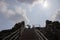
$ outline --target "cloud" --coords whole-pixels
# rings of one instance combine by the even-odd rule
[[[21,20],[24,20],[26,18],[25,22],[28,19],[26,15],[26,10],[25,9],[22,9],[22,7],[19,6],[19,7],[17,6],[14,8],[14,10],[13,9],[8,9],[9,8],[8,6],[11,6],[10,5],[2,1],[0,2],[0,12],[3,13],[3,14],[5,17],[10,18],[11,17],[11,21],[12,19],[15,19],[15,20],[13,20],[14,21],[17,20],[18,21],[18,19],[20,19],[19,21]],[[14,17],[16,17],[14,18]],[[19,17],[21,17],[19,18]],[[15,18],[16,18],[16,19]],[[18,18],[18,19],[17,18]],[[20,19],[21,18],[21,19]]]
[[[5,0],[4,1],[0,0],[0,24],[1,28],[0,29],[3,29],[1,30],[11,28],[10,26],[16,23],[21,21],[25,21],[27,24],[29,21],[29,20],[26,15],[26,10],[24,9],[20,6],[15,5],[11,6],[9,3],[5,2]]]
[[[29,11],[29,9],[31,9],[31,6],[41,2],[40,1],[42,1],[42,0],[0,0],[0,25],[2,28],[1,29],[4,29],[9,27],[6,27],[8,25],[9,26],[12,25],[13,23],[20,22],[20,21],[25,21],[26,23],[29,23],[29,20],[26,14],[28,13],[27,11]],[[25,5],[22,5],[22,4],[25,4]],[[3,26],[2,26],[3,25]],[[10,28],[10,27],[9,28]]]
[[[18,22],[23,21],[28,22],[29,20],[26,15],[26,10],[25,10],[20,7],[15,7],[15,11],[14,9],[15,14],[14,15],[9,17],[9,19],[14,20],[12,21]]]
[[[55,15],[52,15],[52,21],[60,21],[60,9],[58,10],[53,14]]]
[[[40,1],[38,0],[16,0],[19,2],[24,3],[33,4],[35,2]]]
[[[5,16],[10,16],[14,14],[13,10],[12,9],[8,9],[9,4],[5,3],[7,2],[1,1],[0,2],[0,15],[1,13]]]
[[[33,7],[34,6],[37,4],[41,4],[45,1],[47,0],[16,0],[17,3],[20,3],[27,4]]]

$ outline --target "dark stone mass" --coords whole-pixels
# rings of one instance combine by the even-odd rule
[[[60,22],[58,21],[52,21],[46,20],[46,24],[45,27],[35,27],[35,26],[34,24],[31,29],[31,26],[32,25],[25,25],[25,22],[23,21],[15,24],[13,28],[12,26],[12,29],[4,30],[0,31],[0,40],[60,40]],[[25,27],[27,26],[28,28]]]

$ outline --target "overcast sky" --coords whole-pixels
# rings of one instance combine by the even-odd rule
[[[25,24],[37,25],[41,24],[39,25],[44,26],[45,21],[48,19],[49,20],[56,21],[60,21],[60,0],[0,0],[0,30],[3,30],[12,28],[14,25],[14,24],[19,22],[24,21],[27,23]]]

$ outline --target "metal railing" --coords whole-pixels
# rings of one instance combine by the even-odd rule
[[[17,30],[4,38],[3,39],[3,40],[7,40],[7,39],[11,40],[12,39],[17,35],[18,35],[19,31],[19,29]]]
[[[2,39],[3,40],[14,40],[19,39],[20,36],[18,36],[22,34],[21,33],[23,30],[24,29],[26,28],[20,29],[21,28],[18,29],[12,33]],[[22,30],[22,31],[21,32],[21,30]]]
[[[39,36],[45,40],[48,40],[44,35],[43,33],[36,29],[35,28],[35,33],[36,31],[37,35],[41,35]]]

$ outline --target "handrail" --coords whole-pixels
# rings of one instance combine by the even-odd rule
[[[10,39],[8,40],[12,40],[15,36],[16,38],[15,39],[17,38],[19,33],[20,31],[20,29],[19,29],[15,31],[4,38],[2,39],[4,40],[8,38]],[[26,28],[22,28],[24,29],[21,29],[21,34],[22,32],[22,31]],[[16,37],[16,36],[17,36],[17,37]]]
[[[16,40],[19,36],[20,35],[16,36],[14,40]]]
[[[19,31],[19,29],[17,30],[4,38],[3,40],[5,40],[5,39],[10,37],[10,36],[14,34],[18,31]]]
[[[18,31],[15,35],[10,38],[10,40],[11,40],[16,36],[17,36],[19,32]]]
[[[48,40],[43,34],[36,29],[35,31],[39,33],[44,39],[45,37],[45,40]]]
[[[36,33],[39,37],[39,40],[42,39],[40,40],[44,40],[43,39],[41,35],[38,34],[40,33],[37,33],[36,29],[35,31]]]

